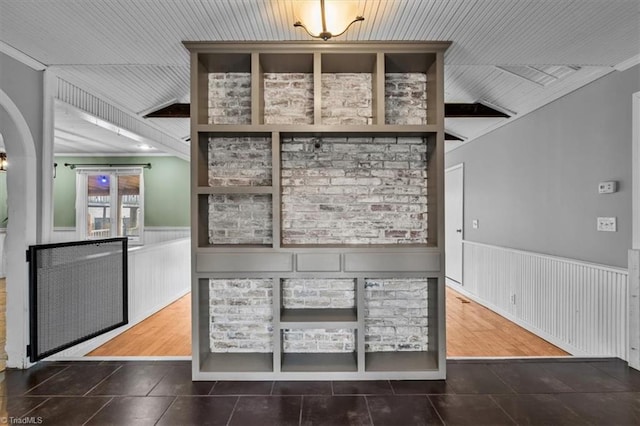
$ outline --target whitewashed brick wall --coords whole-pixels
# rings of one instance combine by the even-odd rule
[[[355,308],[355,280],[351,279],[319,279],[284,279],[282,282],[282,303],[284,308],[293,309],[304,308],[308,309],[321,308]]]
[[[272,154],[271,139],[262,137],[210,137],[208,144],[208,186],[270,186],[272,182]]]
[[[416,279],[366,279],[365,284],[365,348],[367,352],[402,351],[426,351],[428,346],[428,291],[428,282],[426,278]]]
[[[251,73],[210,73],[208,82],[209,88],[208,110],[209,124],[251,124]]]
[[[273,284],[271,279],[211,279],[209,283],[210,297],[210,346],[211,352],[273,352]]]
[[[307,73],[264,73],[264,122],[267,124],[313,124],[314,114],[313,74]]]
[[[282,331],[282,343],[284,353],[334,353],[355,352],[355,331],[347,329],[286,329]]]
[[[273,240],[272,215],[272,198],[270,194],[250,195],[221,194],[209,196],[209,244],[272,244]]]
[[[322,108],[321,113],[323,125],[363,125],[372,124],[372,75],[365,73],[323,73],[321,76],[322,98]]]
[[[379,138],[291,138],[282,140],[282,244],[388,244],[427,243],[426,141],[421,138]]]
[[[387,73],[385,76],[385,112],[387,124],[404,125],[423,125],[427,124],[427,94],[426,85],[427,83],[426,74],[422,73]]]

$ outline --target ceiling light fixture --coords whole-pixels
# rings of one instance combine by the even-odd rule
[[[319,38],[326,41],[333,37],[337,37],[345,33],[355,22],[364,21],[364,17],[360,15],[349,21],[349,16],[353,16],[350,10],[346,10],[352,2],[335,0],[327,2],[324,0],[319,0],[319,12],[317,2],[305,2],[310,4],[304,7],[306,26],[300,19],[294,23],[294,27],[302,27],[312,38]]]

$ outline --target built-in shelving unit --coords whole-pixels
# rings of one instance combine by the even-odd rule
[[[443,56],[449,42],[281,43],[184,42],[191,55],[192,224],[193,380],[234,380],[441,379],[445,378],[444,276],[444,109]]]

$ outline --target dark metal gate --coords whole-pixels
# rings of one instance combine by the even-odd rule
[[[127,238],[112,238],[108,239],[29,246],[28,257],[30,271],[29,288],[30,343],[28,353],[32,363],[128,323],[127,264]]]

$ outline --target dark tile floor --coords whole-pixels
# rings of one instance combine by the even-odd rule
[[[562,359],[449,361],[447,381],[405,381],[265,382],[191,382],[190,363],[174,361],[140,362],[64,362],[42,363],[27,371],[9,370],[5,372],[4,387],[0,388],[0,405],[7,413],[0,412],[0,424],[87,425],[262,425],[490,425],[640,425],[640,372],[628,368],[625,362],[613,359]]]

